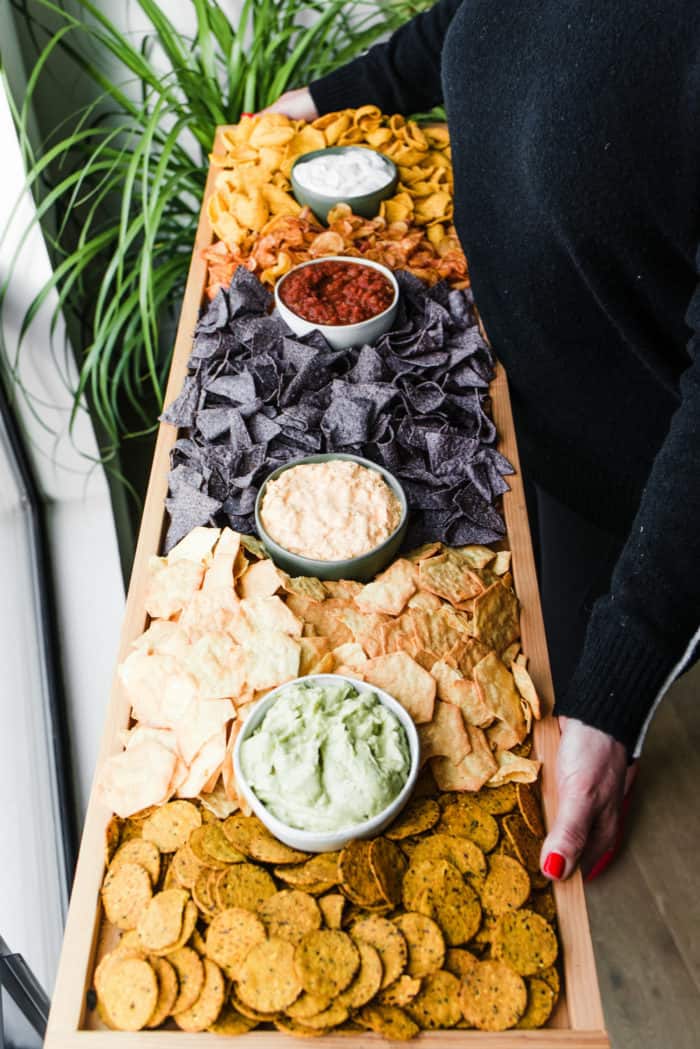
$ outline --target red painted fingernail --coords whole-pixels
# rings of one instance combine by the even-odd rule
[[[547,855],[543,865],[543,870],[545,874],[557,879],[563,875],[566,865],[566,860],[560,853],[552,852]]]
[[[245,112],[241,114],[241,117],[252,117],[255,115],[251,112]]]

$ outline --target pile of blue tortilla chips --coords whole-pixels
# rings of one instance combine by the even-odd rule
[[[295,337],[280,318],[270,314],[273,298],[250,272],[239,266],[227,292],[220,291],[203,312],[197,326],[187,375],[181,393],[161,417],[181,430],[172,453],[167,506],[170,519],[165,546],[167,551],[196,525],[226,524],[243,533],[254,532],[253,510],[257,491],[268,474],[284,462],[318,452],[345,452],[360,455],[385,466],[401,480],[411,509],[407,547],[435,539],[454,545],[494,542],[504,536],[504,524],[493,504],[508,487],[503,476],[513,472],[509,462],[495,450],[496,430],[486,410],[494,360],[477,327],[470,291],[451,290],[443,283],[430,288],[406,271],[396,272],[402,297],[395,328],[372,345],[333,351],[318,332]]]

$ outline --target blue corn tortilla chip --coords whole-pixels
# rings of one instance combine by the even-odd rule
[[[461,544],[496,541],[505,531],[495,503],[506,489],[511,466],[495,449],[496,431],[488,412],[488,386],[494,374],[494,358],[479,331],[470,290],[458,291],[439,284],[431,288],[409,273],[396,273],[402,295],[394,329],[371,345],[333,351],[318,330],[299,338],[271,311],[273,298],[249,271],[239,266],[227,291],[220,291],[203,312],[196,329],[192,353],[182,391],[161,417],[181,429],[172,454],[167,507],[171,520],[166,539],[166,550],[196,524],[217,523],[245,532],[253,531],[253,506],[260,484],[275,467],[309,453],[343,451],[365,456],[395,473],[406,487],[411,514],[407,545],[435,539]]]

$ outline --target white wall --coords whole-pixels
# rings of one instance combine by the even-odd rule
[[[57,625],[61,637],[77,795],[81,815],[86,805],[116,651],[124,597],[111,503],[103,470],[96,462],[98,451],[88,414],[82,411],[71,434],[68,429],[71,400],[69,389],[75,384],[75,367],[70,351],[64,359],[53,359],[48,327],[53,300],[41,310],[24,340],[17,374],[30,393],[29,399],[18,398],[17,408],[23,424],[37,478],[46,500],[57,597]],[[29,194],[23,194],[24,176],[21,155],[4,92],[0,91],[0,189],[0,230],[10,227],[0,255],[0,285],[6,278],[20,234],[31,221],[35,209]],[[36,226],[21,254],[10,288],[3,335],[10,355],[15,351],[21,319],[35,294],[50,277],[51,270],[43,238]],[[16,98],[21,96],[22,73],[9,7],[0,6],[0,42]],[[60,348],[64,337],[60,324],[53,343]]]

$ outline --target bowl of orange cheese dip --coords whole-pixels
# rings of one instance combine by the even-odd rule
[[[293,460],[274,471],[261,487],[256,500],[255,517],[259,535],[272,559],[284,570],[293,575],[314,576],[321,579],[352,579],[366,582],[394,558],[403,540],[408,521],[406,496],[399,482],[386,470],[368,460],[344,453],[327,453]]]

